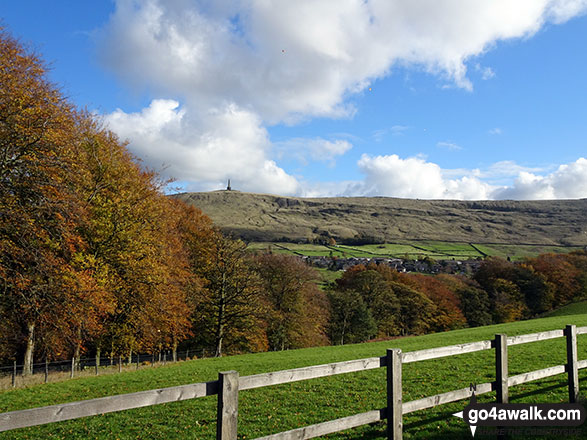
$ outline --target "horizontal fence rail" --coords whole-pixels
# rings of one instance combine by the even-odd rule
[[[213,395],[218,394],[218,381],[194,384],[139,392],[93,399],[84,401],[42,407],[0,414],[0,431],[4,431],[5,425],[9,429],[13,429],[38,425],[125,410]]]
[[[470,388],[455,390],[407,402],[402,402],[402,390],[401,371],[403,364],[494,349],[496,354],[496,381],[476,385],[475,394],[480,395],[496,390],[498,403],[507,403],[509,387],[565,373],[568,374],[569,400],[574,403],[578,396],[579,386],[577,371],[587,367],[587,360],[577,360],[577,335],[587,334],[587,327],[568,326],[564,329],[510,337],[496,335],[495,339],[403,353],[399,350],[389,350],[386,356],[367,358],[240,377],[236,371],[219,373],[219,380],[213,381],[106,397],[5,413],[0,414],[0,432],[4,431],[136,408],[214,395],[218,395],[217,440],[236,440],[238,409],[238,392],[252,389],[380,368],[387,368],[388,407],[262,437],[257,440],[295,440],[312,438],[353,428],[387,419],[387,437],[395,440],[402,439],[402,415],[469,398],[472,392]],[[507,360],[507,347],[563,337],[567,340],[567,363],[539,370],[508,376]]]
[[[492,348],[492,341],[480,341],[477,342],[441,347],[404,353],[402,359],[403,364],[409,363],[457,355],[462,354],[471,353],[479,351],[488,350]]]
[[[384,356],[358,360],[354,360],[315,366],[305,367],[269,373],[265,373],[242,377],[239,384],[239,389],[244,390],[299,381],[312,379],[379,368],[386,366],[387,358]]]

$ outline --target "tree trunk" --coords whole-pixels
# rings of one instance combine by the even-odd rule
[[[74,352],[75,366],[75,367],[79,372],[80,368],[81,348],[81,327],[78,327],[77,332],[77,340]]]
[[[173,362],[177,362],[177,348],[178,344],[177,339],[174,335],[173,341],[172,352]]]
[[[345,332],[347,324],[346,315],[343,319],[343,321],[341,335],[340,345],[344,345],[344,340]]]
[[[98,372],[98,368],[100,367],[101,349],[99,346],[96,349],[96,375]]]
[[[216,346],[215,357],[221,357],[222,355],[222,345],[224,333],[224,327],[223,325],[219,325],[217,329],[216,340]]]
[[[28,331],[26,351],[25,353],[24,360],[23,370],[22,374],[27,375],[32,374],[33,370],[33,364],[34,344],[35,346],[34,338],[34,334],[35,324],[28,324]]]
[[[222,282],[219,301],[218,308],[217,325],[215,338],[216,348],[215,357],[222,357],[222,345],[224,334],[224,322],[226,290],[226,275],[227,274],[223,273],[222,278]]]

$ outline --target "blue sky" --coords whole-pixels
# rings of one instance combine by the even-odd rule
[[[6,1],[0,11],[5,28],[43,55],[52,68],[51,78],[76,105],[95,111],[146,165],[176,179],[176,187],[191,191],[221,189],[230,177],[235,188],[245,191],[304,196],[388,196],[418,198],[479,199],[542,199],[587,197],[587,24],[587,0],[493,0],[414,0],[409,2],[380,0],[245,1],[121,0],[92,2],[56,1]]]

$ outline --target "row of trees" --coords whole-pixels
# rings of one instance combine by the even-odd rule
[[[224,237],[200,211],[162,194],[162,183],[155,173],[142,169],[120,141],[90,113],[76,109],[47,78],[47,72],[40,58],[2,30],[0,34],[0,327],[0,360],[24,359],[25,371],[30,370],[34,357],[58,359],[94,352],[115,355],[177,348],[180,342],[213,347],[220,356],[226,343],[234,349],[261,350],[325,342],[321,301],[312,273],[298,263],[267,256],[250,259],[243,242]],[[297,282],[295,292],[279,286],[280,277]],[[308,319],[305,311],[319,310]]]
[[[331,288],[328,294],[331,305],[331,318],[329,326],[329,336],[333,343],[361,342],[375,337],[384,338],[397,335],[418,334],[499,323],[531,318],[573,301],[587,299],[587,251],[564,254],[543,254],[535,258],[528,258],[519,263],[513,263],[500,258],[487,258],[473,277],[446,275],[431,275],[399,273],[383,265],[358,265],[348,270]]]

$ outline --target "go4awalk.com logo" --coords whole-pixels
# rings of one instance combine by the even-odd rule
[[[586,413],[584,407],[579,404],[509,404],[487,403],[477,403],[476,397],[473,392],[470,402],[464,410],[452,415],[462,418],[468,424],[474,437],[478,426],[507,427],[563,427],[568,428],[577,427],[585,423]]]

